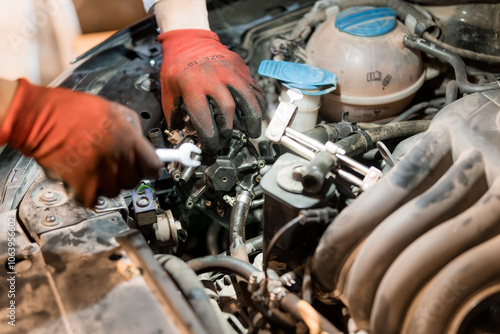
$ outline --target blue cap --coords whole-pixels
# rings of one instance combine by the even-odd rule
[[[337,81],[336,75],[328,71],[315,66],[298,63],[283,61],[263,60],[260,64],[258,71],[260,75],[269,77],[280,80],[285,87],[292,88],[296,88],[307,95],[320,95],[328,93],[335,90]]]
[[[396,21],[397,13],[390,8],[384,7],[360,6],[362,7],[352,7],[341,12],[337,15],[335,25],[339,31],[348,33],[352,35],[368,37],[383,35],[393,30],[396,25]]]

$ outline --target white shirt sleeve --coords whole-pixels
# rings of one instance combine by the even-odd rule
[[[143,4],[145,9],[148,14],[152,14],[152,9],[155,4],[161,0],[143,0]]]

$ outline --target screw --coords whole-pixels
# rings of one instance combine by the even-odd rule
[[[143,196],[138,199],[137,204],[140,207],[147,207],[149,205],[150,201],[147,197]]]

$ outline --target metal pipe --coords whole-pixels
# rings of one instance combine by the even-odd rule
[[[474,305],[487,298],[486,289],[490,288],[493,282],[497,283],[496,293],[498,293],[498,279],[500,275],[500,267],[498,263],[498,257],[492,254],[500,254],[500,236],[496,236],[484,243],[471,249],[460,256],[447,265],[432,281],[427,288],[410,316],[409,326],[401,332],[412,334],[420,333],[433,334],[445,333],[455,316],[460,314],[462,304],[467,312],[466,300],[471,302],[469,311],[472,311]],[[440,302],[439,316],[430,317],[433,313],[432,307],[436,307],[436,297]],[[446,302],[451,294],[453,302]]]
[[[166,148],[166,145],[163,136],[163,134],[160,128],[154,128],[149,130],[148,135],[149,138],[154,147],[158,149],[161,148]]]
[[[341,212],[334,221],[326,230],[320,240],[312,261],[312,273],[316,283],[324,291],[332,291],[339,285],[342,289],[343,279],[343,267],[344,263],[350,255],[368,234],[383,220],[399,206],[417,189],[424,180],[430,183],[435,181],[442,175],[433,172],[438,166],[449,163],[445,158],[450,150],[450,145],[447,134],[440,130],[428,132],[423,136],[420,144],[411,151],[384,177],[368,192],[364,194]]]
[[[498,224],[500,215],[500,180],[497,179],[486,193],[471,207],[463,213],[441,224],[410,245],[391,266],[380,285],[375,300],[371,317],[371,328],[384,328],[384,332],[401,332],[401,328],[408,309],[416,296],[429,281],[451,262],[462,254],[495,236],[500,234],[500,224]],[[383,324],[377,317],[384,314]],[[478,271],[478,275],[482,276],[482,271]],[[477,262],[483,259],[477,257]]]
[[[462,154],[459,158],[443,176],[428,190],[393,213],[378,226],[365,241],[352,265],[347,283],[346,295],[352,316],[359,329],[369,330],[370,316],[377,289],[385,274],[393,262],[405,248],[422,235],[441,223],[455,216],[477,201],[484,194],[477,190],[486,191],[486,187],[478,187],[476,182],[484,177],[484,163],[482,159],[482,154],[478,151],[472,150]],[[463,182],[464,178],[468,182]]]
[[[342,332],[335,327],[330,321],[325,318],[320,314],[309,304],[295,295],[291,293],[286,293],[284,297],[281,299],[281,303],[280,305],[282,309],[290,313],[298,320],[303,321],[311,327],[317,330],[316,333],[322,333],[324,332],[332,334],[341,334]]]
[[[244,261],[249,261],[245,243],[245,230],[247,217],[252,199],[252,194],[248,191],[242,190],[237,192],[231,214],[229,231],[230,243],[229,251],[231,256],[238,258]]]

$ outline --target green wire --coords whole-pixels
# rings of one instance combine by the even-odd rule
[[[146,188],[151,190],[152,192],[153,193],[154,193],[154,189],[150,187],[145,184],[143,184],[139,186],[136,191],[137,191],[138,194],[142,194],[145,193],[145,190],[142,190]]]

